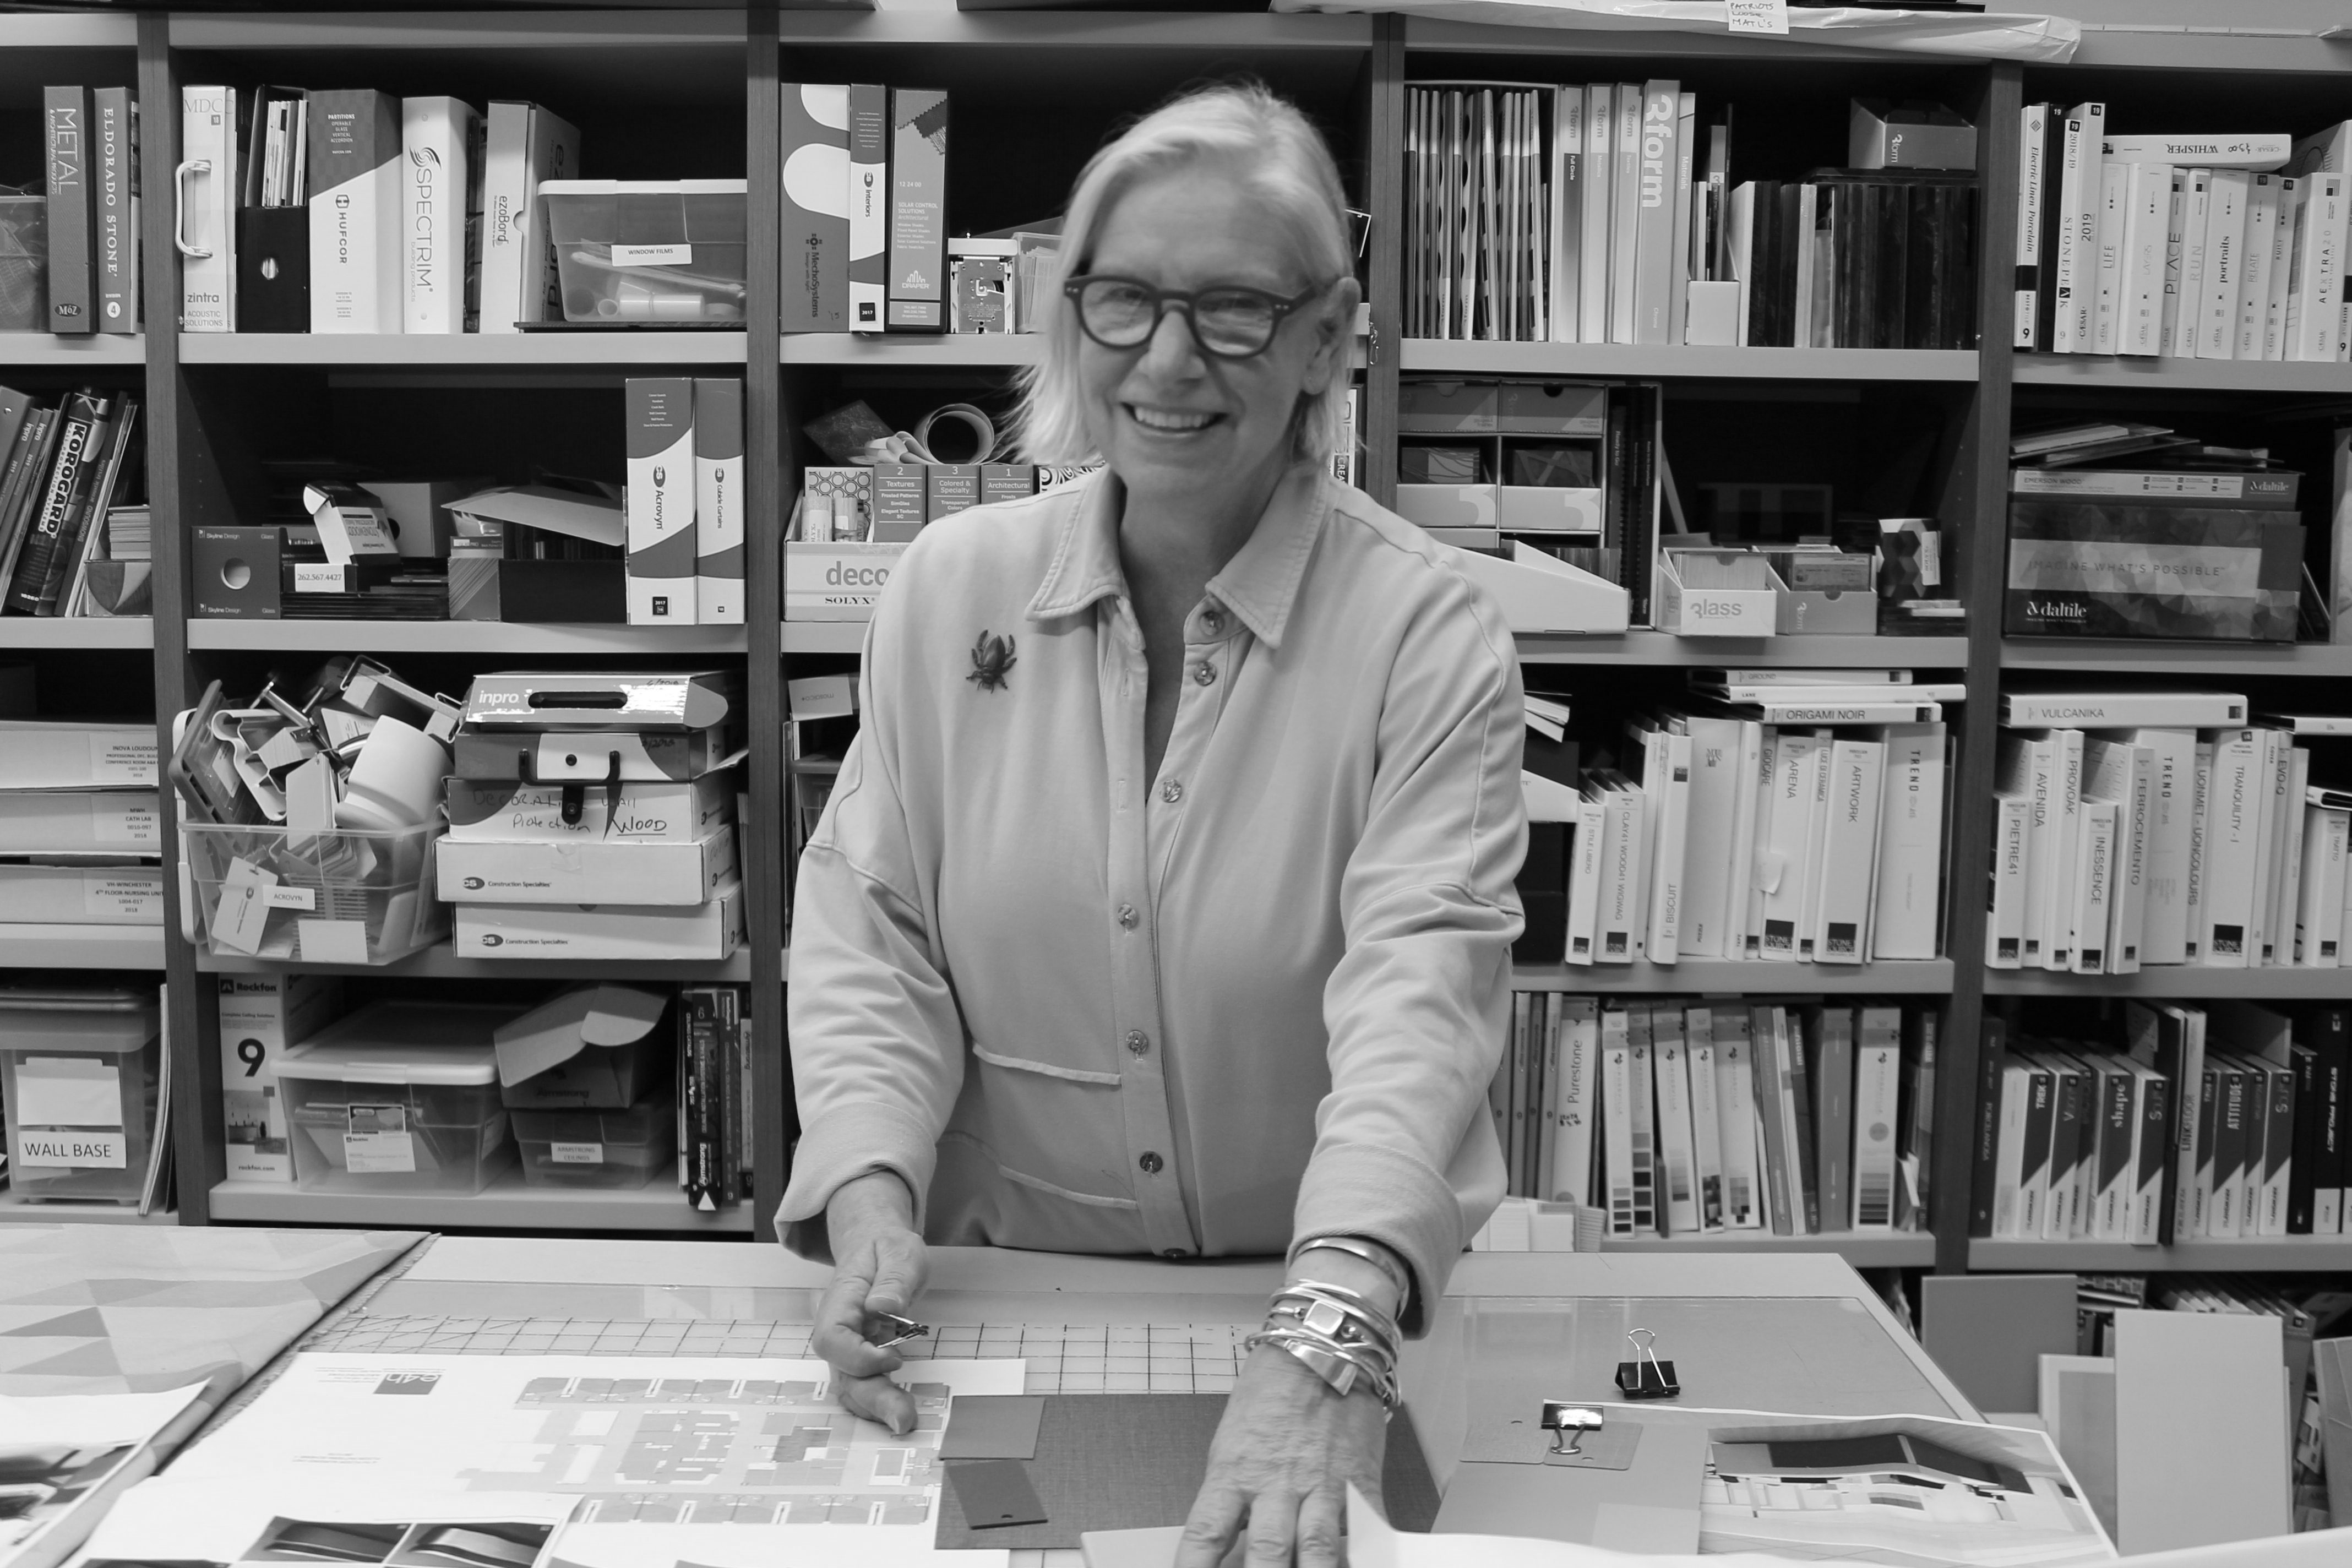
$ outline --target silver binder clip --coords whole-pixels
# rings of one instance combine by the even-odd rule
[[[1634,1359],[1619,1363],[1614,1378],[1618,1387],[1629,1400],[1658,1399],[1677,1396],[1681,1391],[1672,1361],[1661,1362],[1654,1350],[1654,1334],[1644,1328],[1630,1331],[1626,1337],[1634,1349]]]
[[[1549,1451],[1552,1455],[1580,1457],[1582,1452],[1580,1446],[1585,1433],[1601,1429],[1605,1417],[1601,1411],[1559,1400],[1547,1400],[1542,1404],[1540,1426],[1555,1435]]]
[[[929,1336],[932,1331],[929,1327],[905,1317],[878,1310],[868,1310],[863,1331],[867,1342],[877,1348],[891,1348],[914,1339]]]

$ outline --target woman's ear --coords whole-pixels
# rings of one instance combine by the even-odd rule
[[[1346,276],[1334,284],[1316,308],[1314,321],[1316,342],[1303,382],[1303,392],[1309,396],[1320,395],[1329,385],[1334,375],[1346,374],[1348,346],[1362,294],[1360,284],[1353,276]]]

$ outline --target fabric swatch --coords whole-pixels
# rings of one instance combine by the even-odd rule
[[[940,1453],[941,1460],[1034,1459],[1045,1395],[964,1395],[952,1400]]]

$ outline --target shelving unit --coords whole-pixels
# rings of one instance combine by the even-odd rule
[[[1671,396],[1854,408],[1930,398],[1952,418],[1933,485],[1951,575],[1975,612],[1965,637],[1680,639],[1642,630],[1613,637],[1524,637],[1519,657],[1544,687],[1711,666],[1906,666],[1968,682],[1975,700],[1949,710],[1958,747],[1946,958],[1858,967],[1712,963],[1520,971],[1520,986],[1630,994],[1885,995],[1942,1003],[1933,1235],[1621,1241],[1613,1250],[1834,1249],[1860,1266],[1898,1268],[2352,1268],[2352,1240],[2112,1249],[1969,1241],[1967,1219],[1978,1026],[1988,996],[2352,996],[2352,971],[2150,971],[2118,981],[1983,971],[1981,901],[1998,694],[2005,679],[2042,686],[2125,673],[2242,679],[2352,677],[2352,648],[2028,643],[2000,636],[2007,442],[2014,398],[2328,399],[2352,393],[2352,367],[2016,356],[2005,344],[2020,100],[2174,89],[2216,68],[2268,72],[2307,98],[2352,84],[2352,53],[2284,37],[2089,28],[2075,63],[2061,68],[1874,54],[1804,42],[1678,33],[1496,27],[1389,16],[834,9],[0,16],[0,80],[85,79],[100,64],[142,90],[149,331],[142,338],[0,337],[0,371],[51,385],[80,370],[145,374],[158,612],[152,621],[0,619],[0,648],[52,659],[147,651],[159,727],[216,675],[247,678],[280,655],[360,650],[431,661],[451,679],[505,660],[743,660],[751,720],[745,947],[718,966],[460,960],[443,949],[355,974],[436,984],[623,974],[745,983],[757,1027],[753,1203],[705,1224],[663,1184],[633,1195],[499,1187],[478,1198],[347,1197],[225,1181],[210,977],[259,966],[201,957],[184,942],[176,885],[162,929],[0,927],[0,967],[164,972],[171,981],[181,1221],[764,1236],[782,1186],[793,1128],[783,1031],[782,679],[844,667],[863,647],[864,624],[782,621],[775,527],[793,500],[802,424],[850,395],[995,394],[1038,353],[1034,337],[880,338],[778,331],[778,81],[919,81],[949,88],[959,108],[951,232],[1046,216],[1103,130],[1184,84],[1249,70],[1305,102],[1331,132],[1353,202],[1372,215],[1363,403],[1367,489],[1392,500],[1399,374],[1661,380]],[[1918,79],[1980,125],[1979,349],[1927,353],[1433,342],[1402,337],[1404,84],[1465,73],[1565,81],[1680,75],[1716,103],[1800,78],[1828,104]],[[170,206],[182,80],[288,81],[515,96],[659,128],[659,105],[727,131],[633,155],[705,157],[709,168],[647,167],[646,174],[724,172],[748,180],[751,285],[743,331],[395,337],[180,334]],[[192,620],[184,541],[192,523],[232,520],[215,444],[243,441],[235,414],[275,388],[331,396],[608,395],[629,373],[739,366],[746,383],[750,616],[740,629]],[[1061,111],[1051,139],[1013,144],[1014,110],[1050,99]],[[2276,0],[2245,0],[2229,25],[2261,26]],[[989,181],[1014,182],[1018,211],[989,207]],[[2123,0],[2079,0],[2103,21]]]
[[[0,1226],[47,1226],[76,1224],[175,1226],[181,1220],[175,1210],[155,1209],[142,1215],[136,1206],[91,1202],[26,1202],[11,1191],[0,1191]]]
[[[2055,1270],[2132,1274],[2160,1271],[2209,1271],[2310,1272],[2352,1270],[2352,1237],[2296,1237],[2189,1242],[2166,1247],[2143,1247],[2114,1242],[2048,1242],[1975,1239],[1969,1245],[1971,1268],[2010,1271]]]
[[[214,974],[262,973],[289,970],[321,973],[423,980],[579,979],[599,977],[656,980],[682,984],[750,981],[753,967],[747,949],[740,949],[726,961],[673,961],[496,960],[459,957],[446,946],[435,946],[383,965],[350,963],[302,963],[200,952],[194,956],[197,973]]]

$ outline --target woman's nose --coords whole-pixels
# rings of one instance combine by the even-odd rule
[[[1150,374],[1165,379],[1185,379],[1198,374],[1202,367],[1200,353],[1187,315],[1179,309],[1163,309],[1140,364]]]

